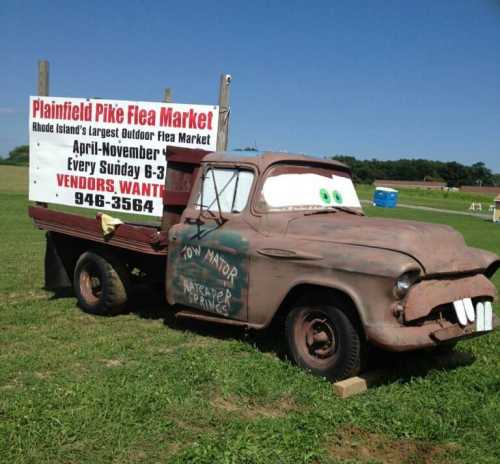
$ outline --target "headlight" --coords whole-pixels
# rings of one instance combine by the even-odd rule
[[[401,299],[405,297],[411,287],[418,277],[418,274],[409,272],[400,276],[396,282],[394,288],[394,294],[396,298]]]

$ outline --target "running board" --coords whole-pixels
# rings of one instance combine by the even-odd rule
[[[196,311],[187,309],[176,311],[173,315],[177,318],[186,318],[210,322],[218,323],[222,324],[254,329],[260,329],[264,328],[261,325],[249,323],[250,322],[236,320],[232,319],[228,319],[223,317],[204,314]]]

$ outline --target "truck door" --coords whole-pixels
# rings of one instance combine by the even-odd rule
[[[253,171],[248,169],[205,166],[203,170],[197,195],[193,204],[189,205],[182,217],[181,223],[173,226],[169,232],[169,246],[167,274],[167,297],[170,304],[180,304],[226,317],[241,320],[247,320],[247,307],[249,263],[248,244],[248,225],[244,220],[255,175]]]

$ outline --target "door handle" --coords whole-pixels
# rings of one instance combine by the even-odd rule
[[[199,218],[195,218],[187,217],[185,220],[185,222],[191,225],[202,225],[205,223]]]

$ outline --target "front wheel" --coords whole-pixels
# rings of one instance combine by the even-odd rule
[[[319,305],[315,306],[300,306],[293,309],[288,315],[286,321],[286,337],[290,355],[297,365],[319,376],[332,380],[341,380],[355,375],[361,370],[362,341],[354,325],[343,311],[333,306],[327,305]]]
[[[81,255],[76,264],[74,274],[74,288],[78,301],[80,307],[87,312],[98,315],[114,315],[123,312],[128,300],[127,290],[128,286],[128,274],[126,268],[118,261],[110,257],[99,254],[96,252],[86,252]]]

